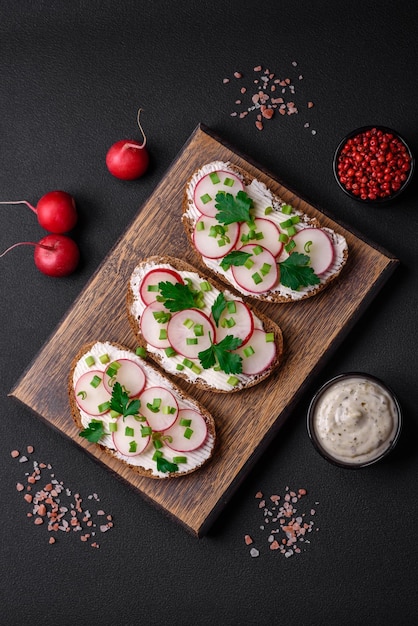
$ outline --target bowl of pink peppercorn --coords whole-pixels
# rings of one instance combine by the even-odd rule
[[[385,126],[364,126],[349,133],[340,143],[335,151],[333,166],[335,177],[342,190],[350,197],[361,202],[371,204],[381,204],[395,199],[405,190],[412,177],[414,169],[414,159],[408,144],[399,133]]]

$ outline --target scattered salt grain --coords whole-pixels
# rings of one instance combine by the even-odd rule
[[[259,556],[259,550],[255,548],[252,548],[250,551],[250,556],[254,558]]]
[[[96,516],[106,516],[107,523],[98,525],[94,519],[91,511],[83,508],[83,499],[79,493],[72,494],[72,490],[64,486],[63,482],[56,479],[52,469],[52,465],[32,460],[33,471],[25,472],[26,485],[22,482],[16,482],[16,490],[22,493],[24,501],[31,506],[31,510],[26,513],[26,518],[33,520],[34,525],[44,528],[49,533],[54,533],[47,538],[50,545],[56,544],[56,534],[60,531],[67,534],[76,532],[81,541],[88,544],[90,539],[95,535],[97,525],[102,533],[106,532],[114,526],[112,515],[107,515],[103,509],[96,511]],[[29,461],[29,457],[21,456],[17,449],[10,453],[12,458],[18,459],[20,463]],[[100,501],[96,492],[87,496],[88,500]],[[34,447],[28,445],[26,449],[29,455],[33,453]],[[44,482],[43,486],[32,488],[40,480]],[[99,542],[90,543],[91,547],[100,548]],[[69,500],[66,506],[61,497],[66,496]],[[44,477],[45,471],[49,471],[49,476]],[[90,532],[80,532],[88,529]]]

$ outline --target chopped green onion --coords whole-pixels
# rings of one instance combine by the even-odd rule
[[[141,346],[138,346],[136,349],[136,355],[141,357],[145,358],[147,354],[147,352],[145,348]]]
[[[307,241],[304,246],[304,251],[307,253],[311,252],[310,251],[310,249],[313,243],[312,241]]]
[[[177,456],[173,457],[173,463],[179,464],[182,463],[187,463],[187,457],[185,456]]]
[[[141,436],[143,437],[150,436],[152,433],[152,428],[149,426],[141,426]]]
[[[280,227],[284,229],[287,229],[293,226],[293,222],[291,218],[288,219],[280,223]]]
[[[190,318],[187,318],[183,323],[183,324],[186,328],[191,329],[193,327],[194,323]]]
[[[99,359],[102,364],[106,364],[106,363],[110,362],[110,358],[108,354],[107,353],[100,355]]]
[[[183,360],[183,364],[185,367],[192,368],[193,364],[193,362],[186,358]]]
[[[183,436],[188,439],[190,439],[193,433],[193,430],[189,427],[185,429],[184,434]]]
[[[159,290],[159,285],[157,284],[149,284],[147,287],[147,291],[150,292],[158,292]]]
[[[271,214],[273,210],[272,206],[269,206],[265,208],[264,214],[267,215]]]
[[[159,338],[161,340],[166,340],[167,338],[167,330],[165,329],[160,329]]]
[[[251,345],[247,347],[245,347],[243,351],[244,352],[244,356],[248,358],[248,357],[252,356],[255,352]]]
[[[235,386],[239,383],[239,379],[235,376],[230,376],[227,381],[228,384],[232,386]]]
[[[167,357],[172,357],[176,355],[177,353],[175,349],[173,347],[169,346],[170,347],[165,348],[165,353]]]
[[[192,420],[187,418],[181,418],[179,421],[180,426],[186,427],[190,427],[192,422]]]
[[[126,426],[125,429],[125,434],[127,437],[134,436],[134,429],[132,427]]]
[[[209,178],[210,176],[211,181],[214,185],[219,183],[220,181],[217,171],[209,173]]]
[[[290,253],[293,249],[294,248],[296,247],[296,242],[295,244],[294,240],[290,240],[285,246],[285,248],[286,252]]]
[[[104,412],[110,409],[110,401],[106,401],[98,405],[98,409],[100,413]]]
[[[129,445],[129,452],[134,453],[137,451],[137,443],[135,441],[131,441]]]
[[[91,381],[90,380],[90,385],[95,388],[97,388],[100,384],[102,379],[97,375],[94,375]]]
[[[218,233],[216,227],[212,225],[210,228],[209,233],[209,237],[211,237],[216,238]]]
[[[251,269],[254,264],[254,262],[250,257],[245,261],[244,265],[247,269]]]
[[[236,305],[235,301],[228,301],[227,304],[227,309],[230,314],[232,314],[236,313]]]
[[[153,445],[156,450],[158,450],[162,448],[164,444],[163,443],[159,438],[157,438],[153,440]]]
[[[247,234],[242,234],[241,238],[240,239],[242,243],[246,243],[249,242],[249,235]]]
[[[260,269],[262,275],[264,276],[268,275],[271,269],[271,264],[265,263],[264,263],[262,267]]]
[[[293,224],[298,224],[300,221],[300,216],[298,215],[293,215],[291,218]]]
[[[291,214],[292,210],[292,206],[288,204],[283,204],[281,208],[282,213],[283,213],[287,215]]]
[[[118,425],[117,422],[110,422],[109,425],[109,432],[116,432],[117,430]]]
[[[257,272],[252,275],[252,278],[255,284],[257,285],[261,283],[263,279],[262,278],[258,272]]]
[[[186,340],[186,345],[197,345],[198,343],[198,338],[196,337],[187,337]]]
[[[265,341],[268,342],[274,342],[275,338],[274,333],[272,332],[267,332],[265,336]]]
[[[203,231],[205,229],[205,225],[203,221],[204,220],[201,220],[197,222],[196,226],[196,230],[199,231]]]
[[[122,414],[112,409],[110,412],[110,417],[113,419],[119,418],[118,417]]]
[[[288,228],[287,227],[287,232],[290,237],[294,236],[295,235],[297,231],[295,227],[296,226],[292,226]]]
[[[93,355],[90,355],[85,358],[85,362],[88,367],[90,367],[95,364],[95,359]]]
[[[178,363],[176,366],[176,370],[178,371],[182,371],[184,370],[184,366],[182,364]]]
[[[202,324],[195,324],[194,327],[194,333],[196,337],[200,337],[204,335],[204,331],[203,326]]]
[[[289,237],[288,235],[284,233],[280,233],[279,237],[279,241],[285,244],[289,241]]]
[[[79,396],[80,396],[82,400],[85,400],[87,397],[87,392],[83,390],[81,391],[76,395]]]
[[[206,204],[212,200],[211,196],[207,193],[200,197],[200,198],[203,204]]]
[[[226,186],[231,187],[233,186],[235,181],[231,178],[230,177],[226,177],[224,180],[223,184]]]
[[[163,453],[159,450],[156,450],[153,455],[152,460],[155,461],[159,458],[161,458],[163,457]]]
[[[255,233],[255,237],[253,237],[257,240],[261,240],[264,239],[264,235],[262,231]]]
[[[253,252],[256,255],[258,255],[262,253],[263,252],[263,248],[262,247],[257,245],[257,246],[254,247]]]
[[[154,413],[158,412],[161,406],[161,399],[159,398],[154,398],[152,403],[147,403],[147,408]]]
[[[197,375],[199,375],[201,372],[201,368],[196,364],[192,364],[191,371]]]
[[[172,415],[176,412],[176,408],[171,406],[167,406],[169,405],[163,407],[162,411],[164,415]]]
[[[202,292],[207,292],[212,290],[212,288],[209,282],[208,281],[204,281],[200,284],[200,288]]]

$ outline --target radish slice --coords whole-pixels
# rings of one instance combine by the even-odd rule
[[[77,404],[82,411],[94,416],[101,415],[107,412],[110,408],[106,407],[101,410],[98,408],[110,400],[110,395],[103,383],[103,372],[99,370],[90,370],[79,377],[75,385],[75,393]],[[96,387],[96,381],[98,382]],[[93,381],[94,385],[91,384]]]
[[[177,401],[175,397],[169,390],[162,387],[157,386],[145,389],[140,396],[140,413],[146,420],[151,427],[153,431],[163,431],[172,426],[175,422],[177,418],[179,410]]]
[[[130,416],[122,417],[122,416],[117,419],[117,430],[112,433],[113,442],[118,451],[125,456],[135,456],[143,452],[147,446],[150,440],[150,435],[142,436],[141,427],[148,426],[147,422],[136,420],[134,416],[128,415]],[[131,445],[133,441],[135,445]]]
[[[145,275],[141,282],[139,291],[142,302],[147,305],[155,301],[159,294],[158,285],[160,282],[183,283],[183,280],[179,274],[173,270],[165,268],[159,269],[152,269]]]
[[[232,335],[242,340],[242,346],[249,340],[254,328],[254,319],[252,313],[244,302],[237,300],[227,302],[227,307],[220,316],[216,331],[216,342],[218,343],[228,335]]]
[[[178,414],[177,420],[173,426],[165,431],[164,435],[168,435],[171,439],[165,440],[166,445],[172,449],[179,452],[185,452],[192,451],[200,447],[204,442],[207,436],[207,425],[202,415],[193,409],[181,409]],[[186,426],[181,424],[184,419],[187,424],[190,420],[190,425]]]
[[[103,379],[103,383],[108,392],[112,395],[112,389],[115,382],[119,382],[129,396],[130,397],[138,396],[142,391],[145,385],[146,377],[142,368],[138,363],[128,359],[120,359],[114,362],[118,364],[117,372],[114,376],[110,376],[105,372]]]
[[[276,224],[269,219],[261,218],[254,218],[254,226],[249,227],[248,223],[244,222],[240,225],[240,232],[239,241],[244,244],[247,243],[258,243],[268,250],[276,257],[281,253],[283,246],[283,242],[279,241],[280,231]],[[254,234],[254,239],[246,241],[246,239],[250,234]]]
[[[169,347],[170,343],[166,335],[168,322],[157,322],[154,314],[163,313],[169,313],[164,305],[156,301],[148,305],[144,310],[141,316],[140,323],[140,330],[145,341],[154,347],[163,349]]]
[[[268,250],[257,244],[245,244],[240,250],[251,254],[249,266],[231,266],[233,276],[239,286],[248,292],[259,294],[267,292],[276,285],[278,278],[278,271],[275,257]]]
[[[236,222],[226,226],[221,224],[213,217],[201,216],[197,221],[194,227],[193,238],[193,242],[195,247],[200,254],[208,258],[219,258],[228,254],[234,248],[237,243],[239,235],[239,224]],[[217,234],[214,229],[221,230]]]
[[[194,203],[199,212],[206,216],[213,217],[217,214],[218,210],[215,205],[216,204],[215,197],[218,192],[224,192],[236,195],[240,190],[244,190],[244,186],[241,180],[236,174],[226,171],[219,170],[205,175],[196,183],[194,194]]]
[[[276,356],[276,345],[274,341],[266,341],[267,334],[262,329],[254,329],[254,331],[249,342],[244,347],[240,346],[236,351],[242,358],[242,373],[248,375],[255,375],[260,374],[268,368],[274,360]]]
[[[296,245],[291,252],[298,252],[309,256],[311,266],[316,275],[320,275],[327,271],[334,261],[334,248],[331,240],[328,234],[323,230],[319,228],[304,228],[296,233],[292,238]]]
[[[196,309],[188,309],[174,314],[170,320],[167,329],[169,342],[173,349],[179,354],[190,359],[197,359],[200,352],[210,347],[211,342],[215,342],[216,331],[214,325],[207,315]]]

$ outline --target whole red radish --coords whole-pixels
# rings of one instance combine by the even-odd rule
[[[38,270],[44,274],[53,277],[64,277],[73,273],[78,266],[80,255],[78,247],[74,240],[67,236],[60,234],[50,234],[41,239],[39,242],[32,242],[28,241],[16,243],[0,254],[0,258],[16,247],[23,245],[29,245],[34,246],[34,261]]]
[[[142,144],[135,140],[121,140],[113,144],[108,151],[106,157],[106,165],[110,173],[117,178],[124,180],[134,180],[142,176],[148,168],[149,164],[149,155],[146,146],[146,136],[139,121],[141,109],[138,110],[137,122],[143,137]]]
[[[39,199],[36,208],[26,200],[12,201],[2,201],[0,204],[24,204],[30,208],[37,216],[38,222],[44,229],[56,234],[63,234],[73,229],[77,222],[78,217],[74,198],[66,192],[57,190],[47,193]]]

